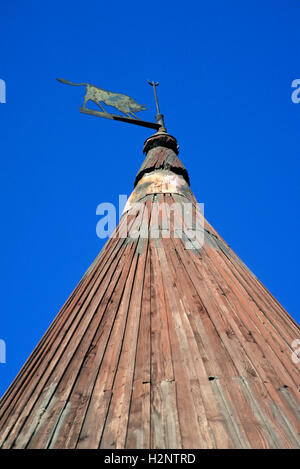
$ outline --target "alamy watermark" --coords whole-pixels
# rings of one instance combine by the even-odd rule
[[[6,344],[4,340],[0,339],[0,364],[2,363],[6,363]]]
[[[291,97],[292,102],[296,104],[300,102],[300,79],[294,79],[292,82],[291,87],[296,89],[292,92]]]
[[[2,79],[0,79],[0,103],[6,103],[6,84],[4,80]]]
[[[299,364],[300,362],[300,339],[295,339],[292,343],[291,345],[293,349],[295,349],[292,353],[292,360],[295,364]]]
[[[203,246],[204,238],[204,204],[195,204],[190,201],[169,203],[162,201],[152,202],[150,206],[143,202],[138,202],[132,203],[128,200],[126,195],[119,195],[119,210],[113,204],[108,202],[104,202],[98,205],[95,213],[101,217],[96,226],[96,233],[99,238],[104,239],[110,236],[113,237],[139,239],[178,238],[183,239],[187,249],[199,248]],[[121,221],[117,228],[117,212]]]

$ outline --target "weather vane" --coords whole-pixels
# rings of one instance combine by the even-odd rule
[[[147,109],[146,105],[141,105],[136,101],[130,97],[124,94],[112,92],[87,83],[73,83],[65,79],[58,78],[57,80],[62,83],[74,86],[86,86],[86,91],[83,104],[79,109],[81,113],[89,114],[114,120],[121,121],[159,130],[165,130],[163,116],[160,112],[157,97],[156,88],[159,83],[151,82],[148,79],[148,82],[153,88],[157,112],[156,118],[156,122],[151,122],[138,119],[135,113],[146,110]],[[113,107],[125,115],[118,114],[114,114],[107,112],[101,103]],[[98,105],[102,111],[98,111],[86,107],[86,104],[91,101]]]

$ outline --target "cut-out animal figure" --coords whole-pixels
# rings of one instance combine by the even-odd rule
[[[134,100],[130,97],[124,94],[116,93],[105,90],[95,86],[88,83],[73,83],[67,80],[58,78],[57,80],[62,83],[71,85],[76,86],[86,86],[86,93],[84,97],[83,108],[87,108],[86,107],[87,102],[91,100],[99,106],[105,114],[109,114],[107,112],[100,103],[101,102],[109,106],[112,106],[129,117],[137,118],[137,116],[133,113],[148,109],[145,105],[141,105]]]

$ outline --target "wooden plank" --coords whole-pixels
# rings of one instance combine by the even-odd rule
[[[111,402],[113,394],[112,388],[121,351],[124,333],[126,324],[132,285],[136,268],[137,257],[134,255],[126,281],[124,285],[123,292],[121,300],[110,336],[101,365],[98,372],[93,390],[91,394],[89,403],[82,427],[76,447],[78,449],[97,448],[100,443],[103,430]],[[103,397],[109,392],[110,399],[105,399],[105,406],[103,403]]]
[[[208,348],[211,352],[211,350],[215,350],[215,344],[211,344],[209,348],[209,345]],[[181,251],[184,252],[186,256],[188,255],[188,251],[185,251],[181,246]],[[196,257],[193,254],[192,259],[189,259],[191,260],[186,262],[192,262],[190,261]],[[231,393],[233,392],[232,389],[232,385],[230,389]],[[232,377],[233,376],[234,376],[231,372],[231,375],[230,374],[228,375]],[[180,241],[177,241],[177,244],[180,245]],[[189,269],[191,268],[191,264],[189,264]],[[193,279],[194,281],[194,277],[193,275]],[[202,294],[202,289],[201,292]]]
[[[30,356],[1,400],[1,407],[0,412],[1,424],[5,424],[5,411],[8,406],[13,406],[13,401],[18,399],[18,397],[22,394],[24,400],[24,395],[23,391],[27,383],[31,381],[35,369],[40,365],[42,357],[49,354],[49,346],[54,337],[58,334],[62,324],[66,321],[70,313],[83,298],[88,294],[94,283],[96,276],[94,271],[92,275],[81,280],[70,297],[62,308],[53,322],[44,335],[39,343]]]
[[[215,302],[209,306],[211,302],[211,298],[214,298],[215,293],[210,298],[206,290],[210,282],[210,280],[202,269],[204,277],[205,283],[202,283],[201,292],[201,297],[205,300],[206,308],[209,307],[211,311],[210,316],[218,332],[223,343],[226,347],[233,361],[242,375],[247,369],[252,368],[251,374],[255,375],[255,371],[248,358],[248,357],[242,349],[239,341],[235,340],[235,336],[232,336],[229,343],[229,339],[225,332],[228,328],[224,315],[221,315],[221,312],[218,312],[220,307],[219,303]],[[193,274],[193,282],[200,281],[196,269]],[[272,416],[268,408],[265,405],[264,410],[272,422]],[[283,440],[286,439],[280,428],[276,428],[280,434]],[[273,419],[273,431],[275,431],[274,427],[276,427],[276,423]],[[181,249],[184,257],[187,252]],[[203,261],[200,265],[204,268],[205,264]],[[191,263],[188,268],[193,271]],[[259,385],[254,380],[255,386]],[[193,256],[193,260],[196,260],[196,256]],[[230,397],[230,393],[228,393],[229,399]],[[241,349],[240,352],[237,350]]]
[[[172,272],[170,272],[164,249],[158,249],[157,253],[163,276],[163,284],[168,307],[168,322],[169,330],[172,346],[173,365],[175,374],[175,380],[177,389],[179,418],[181,430],[182,443],[183,447],[187,447],[188,443],[194,447],[200,447],[205,448],[212,447],[211,438],[206,419],[205,412],[201,396],[195,387],[197,377],[189,344],[190,338],[183,326],[181,317],[183,313],[182,306],[178,301],[178,295],[174,293],[174,282]],[[164,240],[165,246],[169,240]]]
[[[107,267],[109,274],[102,277],[103,281],[98,281],[91,290],[86,300],[79,309],[80,315],[71,317],[69,321],[65,324],[63,329],[60,334],[53,342],[51,347],[54,352],[53,357],[49,356],[48,361],[43,362],[44,372],[42,367],[39,369],[41,374],[37,383],[35,381],[27,387],[26,391],[29,395],[31,388],[35,390],[34,396],[36,400],[29,399],[21,415],[18,416],[18,423],[13,429],[6,443],[8,445],[12,443],[22,427],[22,435],[26,435],[26,429],[30,428],[30,421],[26,418],[32,413],[33,405],[37,408],[39,400],[43,399],[43,391],[39,395],[39,389],[42,390],[44,385],[50,377],[52,372],[55,370],[55,382],[57,387],[60,378],[63,374],[68,362],[72,357],[77,347],[81,340],[82,336],[87,329],[108,286],[115,270],[117,264],[122,256],[122,250],[118,257],[114,260],[112,264]],[[60,368],[55,368],[58,363]],[[73,312],[76,314],[77,310]],[[96,291],[100,288],[99,292]]]
[[[139,328],[141,312],[142,295],[148,249],[137,254],[137,264],[136,269],[132,283],[132,291],[130,297],[128,316],[120,357],[113,386],[113,395],[102,436],[100,446],[102,448],[124,448],[125,446],[130,408],[132,390]],[[137,252],[139,252],[138,243],[144,243],[143,239],[137,241]]]
[[[151,383],[143,381],[141,378],[137,380],[134,380],[128,425],[128,432],[127,430],[125,449],[145,449],[150,448],[150,391]]]
[[[163,286],[163,279],[160,267],[156,248],[153,244],[151,239],[150,243],[151,275],[151,382],[154,384],[166,380],[174,380],[174,375],[170,340],[168,328],[167,309],[165,302],[165,298]]]
[[[297,333],[298,333],[299,329],[295,323],[291,321],[286,311],[284,311],[282,307],[279,307],[277,303],[273,301],[272,296],[263,288],[261,283],[256,278],[242,263],[232,251],[229,257],[223,249],[223,257],[231,270],[248,292],[253,301],[255,301],[259,308],[264,312],[265,316],[271,324],[274,324],[274,320],[276,317],[277,325],[277,329],[280,325],[282,337],[285,337],[286,342],[290,344]],[[270,309],[272,311],[272,315],[267,314]],[[219,244],[220,248],[223,244]]]
[[[81,336],[80,342],[76,348],[70,361],[66,363],[64,373],[55,391],[55,399],[51,400],[46,410],[45,417],[47,420],[44,425],[40,422],[29,442],[28,447],[34,448],[38,441],[44,448],[50,444],[54,430],[58,424],[60,417],[60,409],[68,402],[72,403],[71,392],[77,389],[79,392],[79,399],[83,399],[83,405],[88,398],[88,394],[83,396],[82,392],[85,385],[88,392],[89,386],[89,382],[91,378],[90,371],[95,364],[96,369],[105,349],[107,338],[116,313],[116,308],[113,304],[113,294],[122,273],[123,266],[120,262],[113,273],[102,301],[97,303],[95,298],[95,312],[87,328]],[[100,334],[100,344],[97,340],[97,330]],[[78,383],[78,379],[80,379],[80,371],[83,371],[84,375]],[[79,416],[78,412],[73,407],[73,411]],[[68,349],[71,350],[70,344]]]
[[[15,409],[12,405],[9,409],[11,416],[9,426],[6,422],[6,426],[1,436],[3,442],[11,430],[13,425],[13,421],[19,418],[18,425],[14,430],[17,432],[20,425],[27,419],[22,417],[22,411],[19,410],[22,405],[24,410],[29,409],[34,403],[31,398],[34,388],[35,390],[35,397],[38,397],[39,391],[48,378],[51,371],[55,367],[59,357],[58,353],[60,349],[64,349],[66,344],[80,321],[85,313],[85,305],[89,303],[96,290],[105,283],[100,283],[112,267],[120,260],[122,252],[125,248],[126,244],[124,240],[116,238],[116,243],[110,243],[115,249],[109,250],[109,256],[102,255],[102,261],[96,271],[97,274],[91,288],[84,291],[84,298],[78,300],[70,315],[67,310],[65,314],[65,321],[59,331],[53,331],[53,338],[50,342],[51,348],[44,353],[44,358],[41,356],[41,365],[39,365],[39,374],[37,375],[34,368],[30,369],[30,373],[26,379],[29,384],[18,392],[22,392],[22,400],[18,401]],[[55,352],[51,359],[51,351]],[[28,396],[27,407],[26,406],[26,396]],[[47,365],[50,361],[51,366]],[[14,397],[17,401],[18,396]]]
[[[285,364],[285,372],[291,372],[294,380],[298,377],[298,373],[293,373],[288,358],[281,353],[285,349],[286,344],[282,339],[280,335],[274,327],[270,328],[264,319],[261,311],[257,306],[255,302],[251,301],[246,291],[241,284],[237,282],[235,278],[231,273],[222,259],[216,259],[213,252],[209,247],[205,246],[204,249],[207,254],[207,262],[211,269],[214,269],[214,274],[222,286],[222,290],[235,309],[233,316],[235,318],[239,317],[248,328],[248,332],[245,337],[245,341],[249,341],[253,337],[260,345],[269,357],[269,349],[271,349],[279,360],[275,366],[283,367],[281,363]],[[266,343],[268,347],[264,347]]]
[[[185,314],[182,319],[189,322],[185,327],[192,329],[188,332],[189,336],[189,344],[194,361],[198,380],[199,392],[201,393],[208,422],[208,426],[213,446],[220,445],[224,447],[230,447],[232,443],[228,439],[224,418],[221,413],[211,388],[209,376],[216,374],[220,376],[224,367],[219,367],[213,352],[218,352],[217,339],[215,343],[207,343],[208,339],[210,335],[202,323],[199,327],[199,332],[194,319],[202,317],[205,320],[206,313],[194,287],[185,273],[183,265],[178,259],[177,254],[171,256],[171,250],[166,248],[166,253],[169,266],[173,266],[176,277],[176,287],[178,290],[178,296],[184,304]],[[203,343],[201,334],[204,334],[206,343]],[[223,357],[222,360],[225,365],[228,359]],[[221,348],[220,355],[225,350]],[[194,385],[197,381],[195,379]]]
[[[179,429],[179,420],[177,410],[177,404],[176,383],[173,381],[168,381],[164,380],[160,382],[153,384],[151,388],[151,411],[152,447],[155,449],[177,449],[181,448],[181,437]]]
[[[126,440],[126,448],[137,448],[141,449],[150,447],[150,397],[151,375],[151,304],[151,285],[150,250],[148,246],[147,257],[145,267],[145,275],[142,292],[141,313],[137,342],[137,346],[133,384],[132,398],[131,401]],[[147,214],[151,218],[152,203],[153,195],[147,202]]]
[[[128,276],[129,269],[131,265],[134,253],[134,249],[129,250],[124,256],[124,261],[120,268],[121,275],[114,287],[111,298],[106,307],[105,316],[99,325],[97,330],[93,338],[88,352],[82,364],[78,377],[77,377],[67,402],[71,404],[71,408],[64,420],[61,433],[57,429],[51,439],[50,448],[75,448],[78,440],[90,399],[101,364],[110,339],[112,330],[115,322],[124,289],[124,285]],[[67,425],[73,430],[66,435],[64,429]],[[115,275],[117,278],[118,272]]]

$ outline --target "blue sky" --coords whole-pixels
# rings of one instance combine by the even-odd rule
[[[0,104],[1,163],[1,311],[0,338],[6,342],[6,364],[0,364],[0,395],[5,391],[103,245],[103,241],[96,237],[97,205],[103,202],[117,203],[119,194],[131,194],[135,176],[143,160],[142,147],[151,130],[80,114],[78,108],[82,102],[85,89],[58,84],[56,77],[63,77],[75,82],[89,82],[106,89],[127,94],[150,108],[142,114],[145,119],[153,121],[155,113],[153,94],[147,80],[159,80],[158,95],[168,131],[178,139],[181,159],[189,171],[192,188],[199,202],[204,202],[206,218],[294,318],[300,322],[299,275],[299,151],[300,105],[291,101],[291,82],[300,77],[299,47],[300,43],[300,1],[253,0],[249,1],[166,1],[157,3],[132,1],[24,1],[12,0],[0,4],[0,78],[6,81],[6,104]]]

